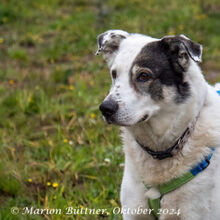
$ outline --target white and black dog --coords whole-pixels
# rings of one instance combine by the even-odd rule
[[[197,62],[201,62],[202,46],[183,35],[175,36],[166,36],[161,39],[157,39],[139,34],[131,34],[121,30],[110,30],[98,36],[98,54],[102,52],[110,70],[112,81],[112,89],[99,107],[106,121],[121,126],[121,134],[124,146],[125,158],[125,166],[121,190],[121,204],[124,209],[122,217],[126,220],[158,219],[163,220],[179,219],[184,220],[220,220],[220,214],[220,98],[216,91],[218,86],[212,87],[205,81]],[[155,207],[151,201],[159,201],[158,214],[152,211]],[[161,188],[166,189],[165,194]],[[215,151],[211,153],[214,147]]]

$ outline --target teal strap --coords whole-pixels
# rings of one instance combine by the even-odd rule
[[[178,178],[173,179],[167,183],[163,184],[158,186],[158,189],[161,195],[163,195],[174,190],[178,188],[184,184],[188,182],[195,177],[191,172],[188,172],[182,176]],[[158,212],[159,214],[160,202],[160,198],[154,199],[150,199],[149,197],[148,202],[149,206],[153,213],[156,217],[160,217],[159,216]]]
[[[195,177],[194,176],[191,172],[190,172],[188,172],[182,176],[178,178],[173,179],[167,183],[161,185],[160,184],[158,188],[160,193],[162,194],[160,195],[163,195],[174,190],[178,188],[184,184],[188,182]]]
[[[148,199],[149,208],[151,209],[153,214],[155,215],[153,216],[159,217],[159,213],[158,215],[159,211],[158,213],[160,206],[160,198],[156,199]]]

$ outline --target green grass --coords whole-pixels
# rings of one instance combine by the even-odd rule
[[[106,125],[103,121],[98,107],[108,91],[111,83],[107,68],[101,57],[95,57],[96,45],[96,36],[107,29],[122,29],[132,32],[139,32],[156,37],[160,37],[170,34],[179,34],[183,33],[192,39],[204,45],[203,67],[207,79],[211,82],[220,80],[218,73],[220,69],[220,6],[219,1],[213,0],[208,3],[202,0],[188,1],[173,0],[169,2],[160,0],[156,1],[132,0],[111,0],[106,1],[96,0],[65,0],[38,0],[34,1],[26,0],[2,0],[0,6],[0,158],[0,219],[110,219],[119,220],[121,216],[112,214],[112,208],[120,205],[119,199],[120,185],[123,168],[119,165],[124,162],[123,151],[119,137],[119,131],[117,127]],[[107,208],[110,215],[93,215],[89,216],[81,215],[18,215],[14,216],[9,212],[12,206],[22,207],[49,208],[59,208],[63,210],[67,207]],[[47,186],[47,182],[58,183],[58,187]],[[106,157],[110,159],[110,163],[105,162]]]

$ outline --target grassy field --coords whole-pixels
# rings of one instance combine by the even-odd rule
[[[121,216],[112,214],[113,207],[120,206],[119,196],[123,167],[123,151],[119,137],[119,131],[117,127],[105,125],[97,108],[109,90],[110,82],[107,68],[101,57],[95,57],[96,45],[96,36],[107,29],[122,29],[132,32],[139,32],[156,37],[160,37],[170,34],[179,34],[183,33],[204,46],[203,62],[202,67],[207,79],[212,83],[220,80],[220,6],[219,0],[206,1],[201,0],[187,1],[175,0],[168,1],[120,0],[103,1],[99,0],[35,0],[1,0],[0,7],[0,175],[0,218],[5,220],[14,219],[108,219],[120,220]],[[32,207],[37,208],[61,208],[64,212],[66,207],[95,208],[106,208],[107,212],[102,215],[46,215],[21,215],[22,207]],[[18,215],[11,214],[11,207],[18,207],[20,212]]]

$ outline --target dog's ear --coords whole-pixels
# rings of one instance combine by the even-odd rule
[[[182,67],[182,71],[186,71],[189,65],[189,61],[190,57],[193,61],[200,62],[203,60],[201,58],[202,54],[202,46],[199,44],[194,42],[185,36],[183,35],[179,35],[177,36],[167,36],[161,39],[162,44],[164,45],[169,52],[171,59],[174,64],[174,68],[175,67],[181,71]]]
[[[126,32],[121,30],[109,30],[105,32],[99,35],[98,35],[97,39],[98,49],[96,53],[96,55],[98,55],[102,52],[103,52],[103,56],[104,58],[107,62],[110,67],[115,56],[116,55],[120,44],[122,40],[126,38],[126,37],[130,34]]]

